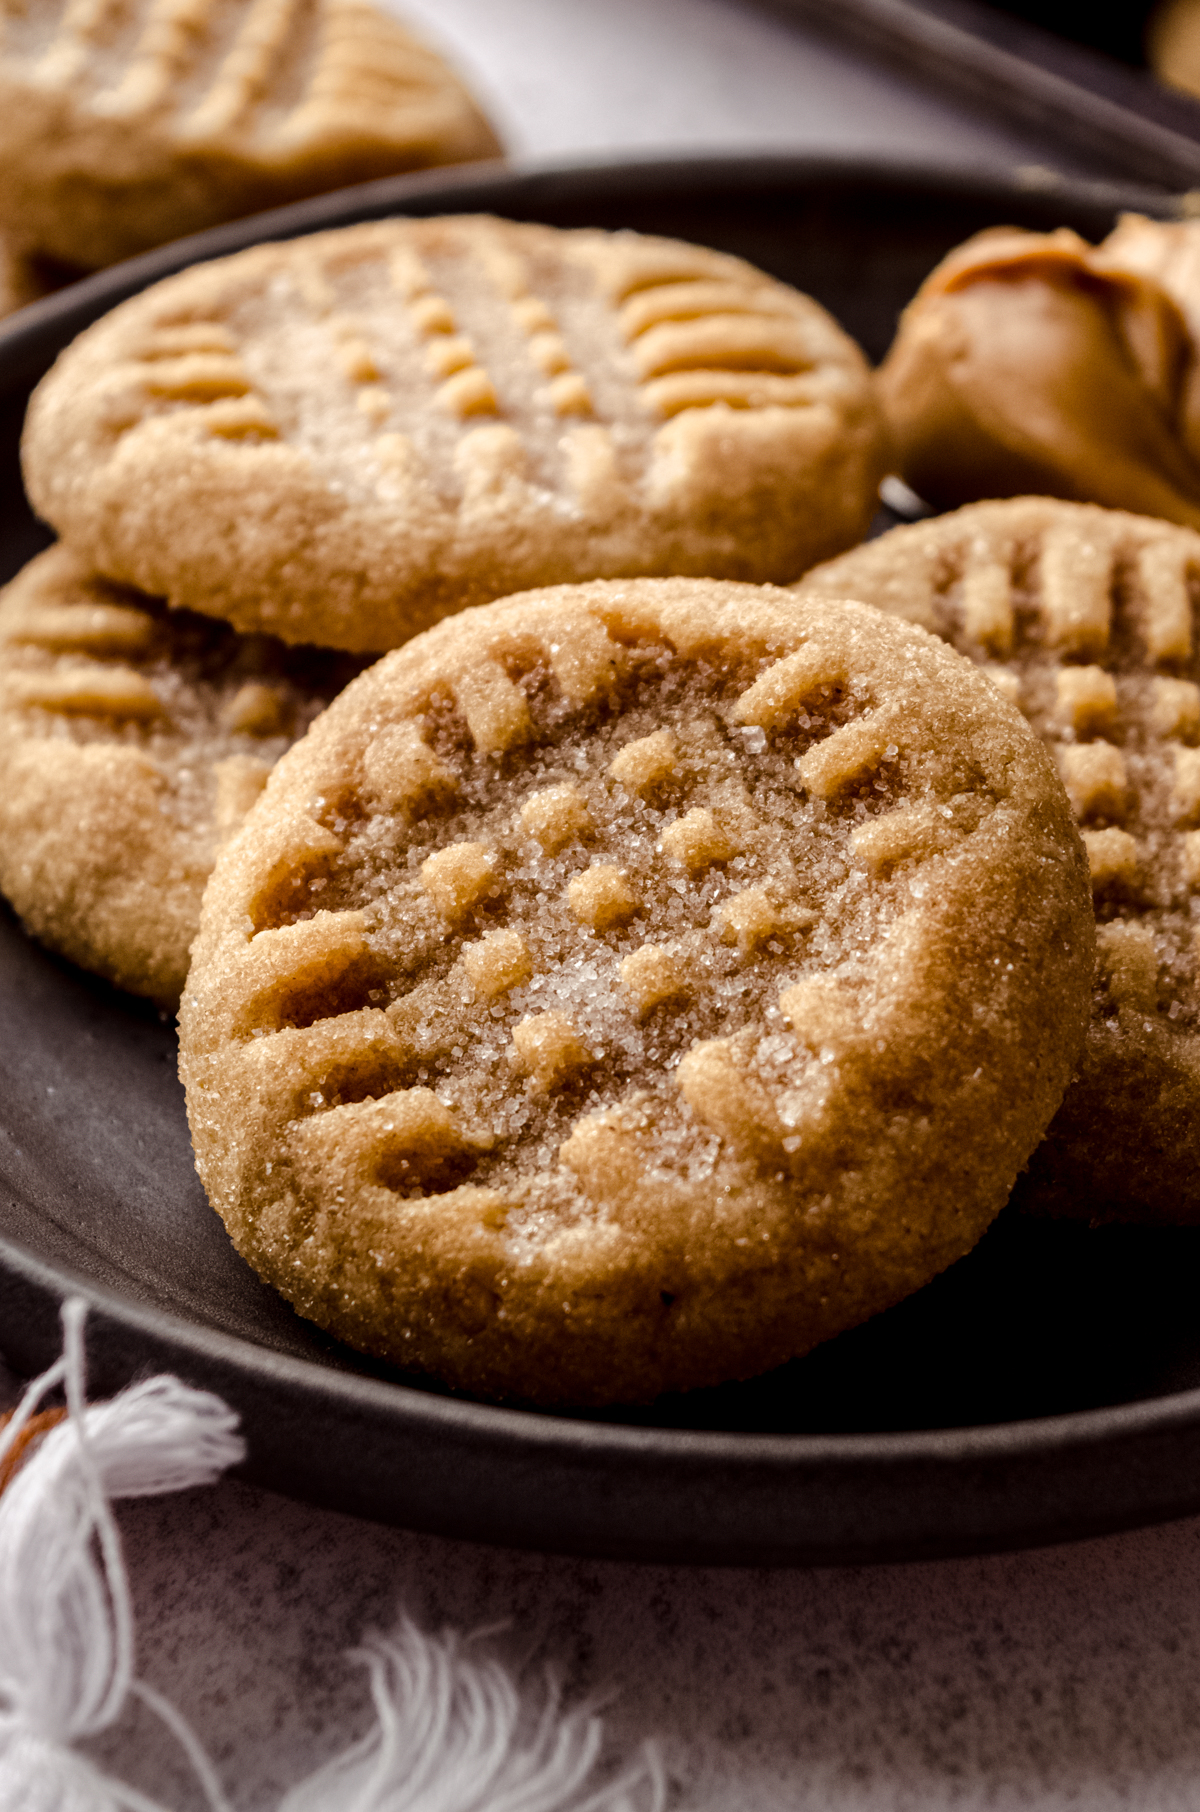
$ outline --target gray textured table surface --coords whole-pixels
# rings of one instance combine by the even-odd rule
[[[401,1603],[424,1621],[468,1629],[510,1617],[512,1652],[559,1662],[572,1692],[617,1687],[608,1726],[620,1749],[653,1732],[665,1740],[677,1808],[883,1812],[953,1808],[1182,1808],[1200,1805],[1200,1525],[1193,1523],[1029,1555],[899,1567],[772,1574],[630,1567],[506,1553],[373,1527],[231,1483],[183,1497],[127,1506],[120,1512],[138,1609],[142,1673],[186,1710],[220,1764],[240,1812],[255,1812],[367,1722],[364,1680],[341,1657],[368,1626],[388,1625]],[[541,159],[729,147],[890,150],[968,161],[1069,165],[1064,156],[870,69],[758,12],[715,0],[412,0],[405,7],[458,59],[494,112],[516,155]],[[139,1713],[103,1744],[113,1768],[182,1812],[199,1803],[170,1739]]]
[[[364,1682],[339,1657],[368,1627],[388,1624],[399,1601],[425,1623],[469,1629],[510,1617],[512,1653],[560,1663],[572,1693],[615,1685],[621,1694],[606,1714],[613,1743],[623,1750],[650,1733],[663,1738],[678,1812],[943,1812],[943,1808],[1190,1812],[1200,1803],[1200,1527],[1194,1522],[1037,1553],[890,1567],[783,1572],[643,1567],[517,1554],[406,1534],[307,1509],[234,1483],[208,1491],[126,1507],[121,1514],[140,1621],[142,1672],[190,1713],[245,1812],[273,1805],[273,1796],[367,1724]],[[181,1810],[199,1806],[169,1738],[142,1718],[117,1730],[104,1747],[113,1765]]]

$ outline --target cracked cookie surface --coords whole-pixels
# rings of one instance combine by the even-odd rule
[[[1042,497],[972,505],[943,518],[899,529],[815,571],[796,587],[802,595],[852,596],[924,625],[985,666],[1005,697],[1020,708],[1055,755],[1087,846],[1097,919],[1099,964],[1091,1022],[1081,1070],[1020,1188],[1026,1206],[1092,1219],[1125,1218],[1194,1224],[1200,1220],[1200,728],[1200,534],[1152,519]]]
[[[260,791],[272,764],[361,665],[349,657],[240,635],[210,619],[166,611],[160,601],[101,580],[61,545],[37,556],[0,595],[0,887],[29,929],[47,945],[124,988],[174,1007],[182,990],[205,882],[221,841],[230,835]]]
[[[531,585],[634,573],[710,573],[737,579],[787,579],[866,532],[881,470],[881,428],[870,375],[860,351],[817,304],[737,258],[668,240],[464,217],[382,222],[257,248],[171,278],[116,309],[69,347],[33,398],[23,447],[27,480],[37,510],[100,571],[251,630],[364,651],[393,646],[450,612]]]
[[[213,874],[181,1020],[181,1061],[200,1176],[241,1253],[305,1315],[362,1348],[481,1394],[545,1402],[616,1403],[762,1371],[900,1299],[970,1248],[999,1208],[1060,1097],[1085,1027],[1093,938],[1083,853],[1050,759],[1015,711],[997,710],[989,684],[936,639],[865,609],[716,581],[647,580],[556,588],[463,613],[385,658],[350,687],[285,759]]]

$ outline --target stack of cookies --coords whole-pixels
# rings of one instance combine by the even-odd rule
[[[0,884],[37,936],[120,984],[172,1006],[179,1000],[207,872],[280,754],[372,652],[393,647],[447,614],[524,587],[610,574],[717,573],[755,580],[785,578],[860,538],[870,519],[881,463],[881,425],[863,355],[816,304],[736,259],[672,242],[462,218],[367,225],[248,251],[162,282],[105,318],[66,351],[32,402],[24,447],[30,499],[64,538],[11,585],[0,610],[7,673],[0,800]]]
[[[461,218],[381,223],[255,249],[168,280],[115,310],[65,352],[32,401],[24,446],[30,498],[63,539],[12,583],[1,604],[0,884],[37,936],[117,982],[171,1005],[184,981],[180,1052],[199,1171],[240,1252],[304,1314],[363,1349],[484,1396],[549,1404],[625,1402],[763,1371],[897,1301],[970,1249],[999,1210],[1059,1107],[1088,1034],[1096,949],[1088,855],[1118,871],[1168,832],[1155,804],[1122,830],[1080,802],[1104,780],[1093,731],[1128,724],[1133,780],[1145,737],[1186,751],[1194,685],[1136,669],[1132,637],[1182,635],[1168,598],[1178,549],[1136,526],[1097,573],[1048,519],[1018,581],[968,581],[969,655],[921,581],[837,577],[868,528],[888,454],[874,383],[860,352],[816,304],[737,259],[671,241]],[[1159,921],[1104,932],[1106,974],[1144,985],[1144,937],[1185,937],[1170,904]],[[1148,573],[1153,595],[1102,636],[1117,557]],[[1012,625],[1038,613],[1054,658],[1029,655]],[[800,592],[778,585],[830,560]],[[1153,873],[1175,875],[1176,838]]]

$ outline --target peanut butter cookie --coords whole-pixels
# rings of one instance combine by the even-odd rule
[[[470,218],[390,221],[257,248],[174,277],[118,308],[66,351],[31,403],[24,453],[35,508],[102,572],[248,629],[363,651],[396,644],[451,611],[536,583],[624,574],[676,572],[787,579],[866,532],[881,469],[880,428],[870,374],[858,349],[817,304],[737,259],[672,241]]]
[[[997,1211],[1060,1099],[1086,1026],[1094,942],[1083,851],[1049,755],[982,676],[932,636],[863,608],[727,583],[673,579],[554,588],[463,613],[396,651],[351,685],[284,760],[212,875],[182,1014],[181,1056],[198,1169],[240,1252],[304,1314],[361,1348],[481,1394],[551,1403],[615,1403],[763,1371],[893,1303],[969,1250]]]
[[[0,41],[0,185],[5,229],[19,247],[93,269],[220,222],[301,197],[386,174],[497,154],[499,146],[474,102],[440,58],[367,0],[129,0],[26,0],[5,10]]]
[[[1098,929],[1099,963],[1092,1016],[1082,1066],[1021,1187],[1027,1205],[1093,1220],[1116,1218],[1194,1224],[1200,1221],[1200,682],[1200,535],[1154,520],[1040,497],[973,505],[937,520],[901,528],[813,572],[797,588],[803,597],[851,595],[935,631],[983,665],[1007,700],[1018,706],[1055,755],[1088,848]]]
[[[290,650],[266,637],[244,638],[209,619],[166,611],[160,602],[100,580],[70,551],[56,546],[34,559],[0,596],[0,886],[30,930],[47,945],[122,987],[173,1007],[182,989],[202,893],[220,841],[235,828],[262,786],[273,762],[360,664],[324,650]]]

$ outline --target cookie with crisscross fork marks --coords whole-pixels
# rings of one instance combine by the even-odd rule
[[[933,637],[864,609],[717,581],[646,580],[551,589],[465,613],[386,657],[345,692],[283,761],[213,874],[181,1018],[181,1055],[199,1171],[239,1250],[305,1314],[358,1346],[487,1395],[591,1403],[637,1399],[764,1370],[901,1298],[970,1248],[998,1209],[1061,1096],[1086,1025],[1093,933],[1083,852],[1053,763],[974,669]]]
[[[447,613],[528,585],[619,574],[685,572],[785,580],[866,531],[879,472],[879,429],[870,376],[860,352],[817,304],[735,258],[666,240],[464,217],[361,226],[250,251],[170,279],[116,310],[70,347],[33,399],[24,450],[34,506],[103,572],[251,629],[365,651],[395,645]]]
[[[500,147],[472,99],[439,57],[367,0],[9,0],[0,11],[0,179],[5,225],[20,247],[95,268],[220,222],[307,195],[390,173],[494,155]]]
[[[266,637],[246,638],[210,619],[168,611],[158,601],[98,579],[70,551],[58,546],[35,558],[0,596],[0,886],[30,930],[49,946],[121,986],[173,1007],[182,989],[202,895],[219,843],[234,830],[260,791],[272,764],[362,664],[351,657],[314,649],[291,649]]]
[[[1053,750],[1089,850],[1099,942],[1099,966],[1092,1019],[1082,1065],[1021,1189],[1028,1205],[1092,1219],[1127,1218],[1186,1223],[1200,1222],[1200,618],[1200,534],[1165,523],[1090,506],[1031,498],[973,505],[934,521],[901,528],[812,573],[798,588],[803,595],[853,596],[923,624],[981,663]]]

